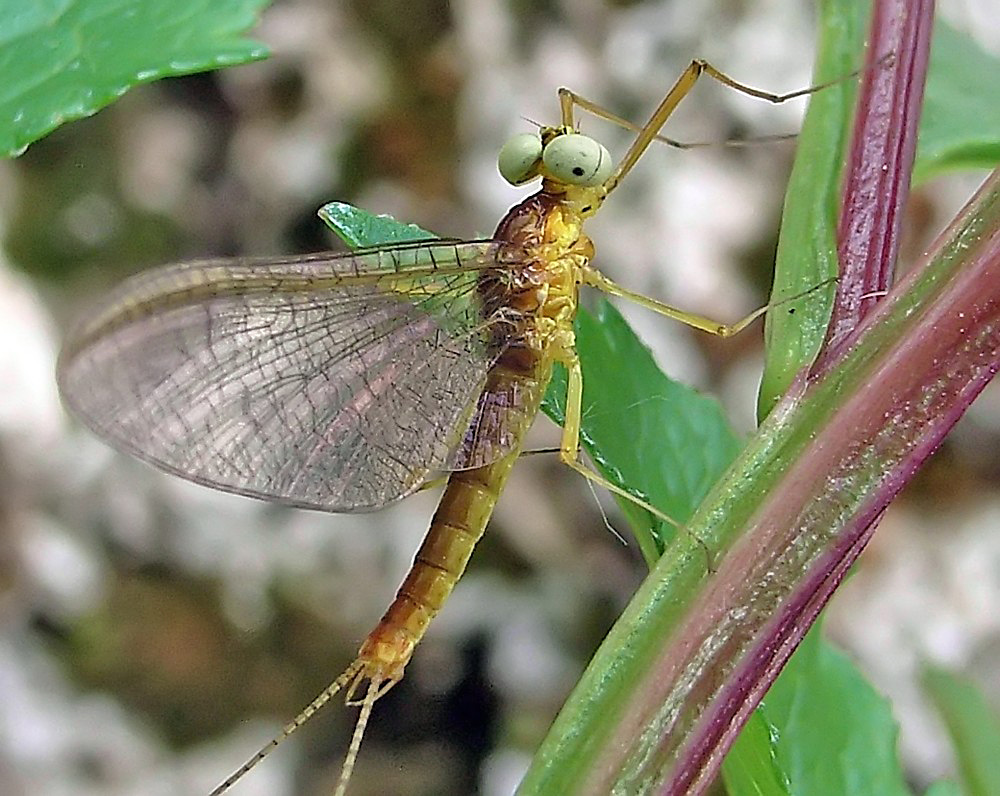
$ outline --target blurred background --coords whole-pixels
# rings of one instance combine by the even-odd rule
[[[59,404],[53,374],[61,331],[89,302],[129,273],[160,263],[214,254],[306,252],[336,245],[314,212],[336,198],[455,237],[486,237],[507,208],[529,191],[510,188],[496,175],[495,154],[507,135],[557,120],[556,89],[563,84],[640,123],[693,56],[704,57],[743,82],[779,93],[810,84],[814,12],[804,0],[613,1],[278,0],[252,34],[274,52],[267,62],[137,88],[97,116],[67,125],[0,166],[0,788],[3,794],[184,794],[208,792],[341,671],[390,600],[425,530],[438,495],[423,493],[374,515],[340,516],[287,510],[193,486],[114,453],[69,419]],[[402,684],[379,703],[355,774],[352,794],[509,794],[582,668],[646,572],[638,551],[609,532],[601,511],[629,539],[615,506],[547,455],[520,461],[468,572],[416,655]],[[1000,387],[992,386],[885,518],[857,573],[834,600],[826,628],[894,704],[908,776],[919,787],[955,769],[946,741],[914,678],[920,661],[929,659],[971,675],[1000,705]],[[590,226],[600,268],[624,284],[687,309],[731,321],[764,303],[793,142],[679,151],[654,147]],[[761,360],[759,328],[724,344],[623,304],[623,310],[669,374],[718,396],[739,428],[750,430]],[[338,704],[329,707],[234,789],[239,796],[327,793],[338,772],[355,715]],[[705,82],[684,103],[665,132],[684,141],[739,140],[798,130],[803,103],[771,107]],[[903,264],[913,260],[970,194],[982,175],[964,175],[920,188],[909,205]],[[942,14],[1000,53],[1000,30],[986,0],[942,2]],[[584,117],[584,127],[620,155],[628,134]],[[553,445],[558,431],[542,418],[529,445]]]

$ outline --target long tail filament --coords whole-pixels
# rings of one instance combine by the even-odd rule
[[[349,748],[341,769],[341,775],[334,796],[345,796],[361,745],[367,724],[371,715],[375,703],[395,682],[391,680],[383,682],[381,678],[376,675],[370,679],[364,698],[360,703],[361,707]],[[362,678],[358,678],[352,686],[353,691]],[[348,704],[359,704],[352,702]]]
[[[353,662],[338,678],[325,689],[273,738],[213,790],[208,796],[221,796],[279,745],[304,724],[334,696],[346,686],[353,692],[364,675],[365,662],[359,658]],[[356,728],[348,756],[352,768],[361,739]],[[375,699],[368,705],[368,698],[366,695],[367,715],[363,716],[366,723]],[[362,722],[359,718],[359,725],[363,731]],[[347,787],[342,775],[341,782]],[[338,794],[343,792],[338,785]]]

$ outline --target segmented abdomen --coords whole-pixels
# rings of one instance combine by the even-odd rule
[[[494,361],[478,403],[473,409],[456,461],[459,467],[464,455],[481,452],[493,445],[506,452],[489,465],[453,472],[412,567],[387,612],[362,647],[358,657],[364,662],[367,675],[393,681],[400,679],[414,649],[464,571],[477,542],[481,538],[502,489],[519,454],[524,435],[535,418],[551,376],[552,356],[537,325],[542,321],[547,294],[546,265],[538,256],[545,234],[547,216],[558,204],[558,198],[540,192],[511,210],[499,225],[493,239],[499,242],[496,267],[484,270],[477,285],[485,322],[490,323]]]
[[[519,440],[512,451],[489,465],[452,473],[415,560],[390,607],[362,646],[359,657],[385,680],[398,680],[415,647],[440,609],[464,571],[476,544],[482,536],[509,474],[520,452]],[[524,354],[519,354],[518,369],[510,369],[501,359],[490,373],[487,387],[493,395],[511,391],[518,394],[518,426],[528,427],[537,413],[551,374],[551,364],[543,354],[536,357],[533,368],[525,373]]]

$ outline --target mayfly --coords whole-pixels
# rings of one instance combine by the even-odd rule
[[[582,228],[629,173],[669,116],[702,74],[749,95],[778,103],[814,89],[776,96],[738,83],[699,59],[687,68],[640,129],[567,89],[560,89],[561,124],[514,136],[499,150],[499,173],[514,186],[541,179],[541,189],[509,210],[490,239],[464,242],[428,241],[360,250],[263,259],[220,259],[165,267],[127,280],[72,332],[61,354],[57,376],[64,400],[77,416],[110,444],[171,473],[222,490],[298,507],[337,512],[376,510],[420,489],[443,470],[451,475],[415,561],[387,612],[361,645],[356,660],[283,731],[212,792],[220,795],[338,692],[361,709],[336,793],[344,794],[374,703],[399,681],[418,643],[464,570],[520,451],[521,441],[538,410],[555,362],[568,370],[565,420],[559,452],[562,461],[585,477],[671,523],[664,513],[588,468],[578,457],[583,382],[572,328],[581,285],[597,288],[709,333],[726,337],[748,326],[764,309],[730,326],[688,313],[623,288],[589,265],[595,250]],[[624,156],[616,165],[603,145],[578,131],[573,114],[577,107],[638,132]]]

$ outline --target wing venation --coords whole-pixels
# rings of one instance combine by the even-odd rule
[[[339,255],[250,261],[222,260],[167,267],[129,280],[72,334],[60,361],[59,384],[68,403],[85,422],[115,446],[185,478],[228,491],[322,510],[355,511],[374,509],[416,490],[433,470],[482,465],[510,450],[509,433],[470,452],[465,440],[491,365],[501,353],[478,287],[481,270],[495,265],[496,243],[431,243]]]

